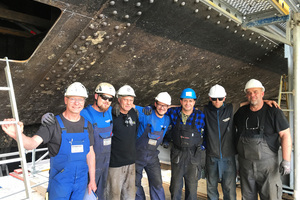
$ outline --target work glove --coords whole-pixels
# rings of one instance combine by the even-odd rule
[[[41,124],[44,126],[50,126],[54,124],[55,124],[55,117],[53,113],[47,113],[43,115],[41,119]]]
[[[279,171],[281,175],[286,175],[290,174],[291,171],[290,162],[285,160],[281,160],[283,161],[281,162],[279,167]]]
[[[144,110],[142,110],[145,115],[151,115],[152,114],[152,110],[153,110],[152,106],[147,106],[142,109]]]
[[[113,105],[112,108],[112,114],[116,116],[117,118],[120,114],[120,107],[119,103],[117,103]]]

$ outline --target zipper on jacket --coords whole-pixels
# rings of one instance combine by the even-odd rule
[[[219,137],[219,141],[220,155],[221,160],[222,159],[222,155],[221,144],[221,138],[220,127],[219,114],[219,110],[217,110],[217,115],[218,127]]]

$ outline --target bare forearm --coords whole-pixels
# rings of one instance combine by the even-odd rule
[[[282,156],[284,160],[289,161],[291,160],[291,155],[292,145],[292,141],[291,136],[289,130],[287,130],[289,131],[281,135],[281,140],[282,152]]]
[[[88,155],[87,156],[87,162],[89,169],[89,174],[90,182],[94,182],[95,180],[95,155],[94,151],[90,151]]]
[[[22,135],[22,139],[24,148],[28,150],[31,150],[37,148],[41,142],[40,142],[35,141],[39,138],[36,138],[40,136],[37,136],[29,137],[23,134]]]

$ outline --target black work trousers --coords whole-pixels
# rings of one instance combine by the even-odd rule
[[[187,149],[183,150],[179,150],[179,149],[173,147],[171,151],[171,183],[170,187],[171,197],[172,200],[180,200],[181,198],[183,185],[183,181],[184,179],[185,187],[185,199],[188,200],[197,200],[197,189],[198,181],[200,177],[199,161],[195,161],[194,152],[194,150]]]

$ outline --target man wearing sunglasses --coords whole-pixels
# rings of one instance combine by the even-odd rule
[[[236,167],[235,156],[236,152],[233,131],[233,108],[232,104],[225,104],[226,94],[225,88],[217,84],[211,87],[208,95],[210,102],[204,107],[205,121],[205,128],[207,149],[206,150],[206,167],[207,189],[207,197],[211,200],[219,200],[218,183],[221,182],[222,189],[224,197],[224,200],[236,200]]]
[[[111,109],[112,111],[111,105],[112,101],[115,96],[115,88],[111,84],[104,82],[98,84],[96,88],[95,87],[94,101],[93,105],[89,105],[81,111],[81,115],[87,119],[88,121],[92,123],[94,130],[94,138],[95,142],[94,145],[94,149],[96,157],[96,179],[97,188],[96,193],[99,199],[105,199],[104,195],[107,181],[111,150],[111,146],[113,133],[112,134],[113,125],[112,114]]]
[[[235,138],[233,128],[233,115],[240,105],[236,104],[230,104],[225,102],[226,98],[226,93],[225,88],[217,84],[211,87],[208,95],[210,102],[204,107],[205,121],[205,128],[207,149],[206,150],[206,167],[207,191],[208,199],[213,200],[219,199],[218,184],[220,181],[222,188],[224,200],[236,200],[236,167],[235,154],[236,156]],[[271,107],[273,106],[278,107],[277,103],[273,101],[265,100],[266,104]],[[249,103],[245,102],[240,104],[242,106]]]
[[[75,82],[68,87],[65,93],[64,101],[66,105],[66,110],[61,114],[56,116],[52,125],[46,126],[41,126],[36,134],[32,138],[22,134],[23,146],[28,150],[34,149],[42,143],[47,144],[50,157],[50,166],[48,190],[47,190],[50,200],[59,199],[83,199],[87,187],[88,185],[89,193],[96,190],[95,175],[95,156],[93,148],[94,141],[92,125],[83,117],[80,116],[80,112],[84,107],[85,100],[88,96],[86,88],[80,82]],[[2,125],[2,129],[10,136],[16,140],[16,128],[14,124],[8,124],[6,125]],[[19,122],[18,123],[23,133],[23,123]],[[3,121],[16,121],[13,119],[7,119]],[[89,185],[88,182],[88,172],[89,174]]]
[[[143,187],[142,188],[141,182],[143,175],[143,170],[145,169],[148,178],[150,195],[150,200],[157,200],[155,199],[164,200],[165,196],[164,190],[162,184],[162,180],[160,164],[158,156],[159,152],[158,147],[162,142],[170,123],[170,117],[164,114],[168,111],[168,108],[171,104],[171,96],[166,92],[161,92],[155,97],[154,110],[149,116],[143,113],[144,108],[139,106],[135,106],[139,113],[139,124],[137,137],[136,144],[137,157],[136,162],[136,185],[137,189],[136,196],[135,200],[144,200],[146,199]]]
[[[290,164],[292,143],[288,121],[281,110],[276,108],[267,106],[263,100],[265,89],[261,82],[255,79],[251,79],[246,83],[244,91],[250,104],[240,108],[234,116],[234,124],[236,128],[236,133],[237,147],[239,162],[239,169],[241,181],[242,198],[246,200],[257,200],[259,193],[260,199],[268,199],[277,200],[282,199],[282,184],[280,174],[285,175],[290,173]],[[280,165],[278,159],[279,141],[281,141],[282,155],[282,160]]]
[[[111,84],[104,82],[99,83],[95,89],[94,98],[94,103],[91,105],[89,105],[80,112],[80,115],[86,119],[93,125],[94,133],[94,148],[96,159],[96,175],[95,179],[97,186],[96,194],[100,199],[104,199],[104,190],[106,186],[110,158],[111,150],[112,131],[113,125],[112,118],[111,105],[112,101],[115,96],[115,88]],[[46,113],[42,118],[42,124],[47,125],[51,125],[54,121],[52,113]]]

